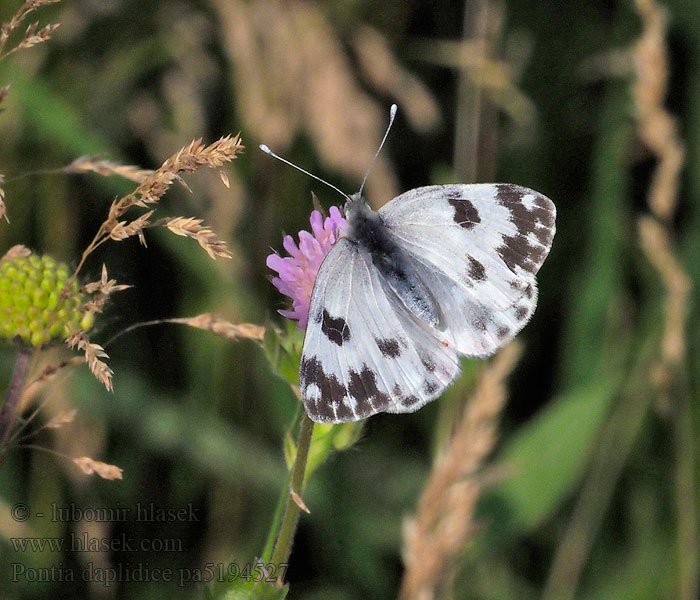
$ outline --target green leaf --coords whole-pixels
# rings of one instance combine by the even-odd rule
[[[599,134],[593,156],[593,168],[589,208],[580,216],[587,224],[578,243],[581,247],[580,272],[573,276],[567,319],[562,337],[564,343],[561,352],[561,385],[565,387],[583,385],[603,373],[610,373],[610,359],[619,356],[616,339],[607,339],[612,309],[619,305],[620,290],[624,284],[623,258],[629,243],[631,217],[626,206],[629,189],[629,148],[633,133],[632,108],[627,82],[616,82],[610,86],[599,124]]]
[[[595,441],[598,430],[613,400],[613,386],[608,384],[598,384],[585,388],[581,388],[558,397],[512,437],[500,454],[500,466],[514,474],[492,491],[501,502],[506,504],[514,524],[525,530],[535,528],[554,512],[579,480],[586,467],[589,451]]]
[[[220,600],[284,600],[289,590],[289,585],[284,585],[279,588],[276,584],[264,581],[256,582],[253,577],[249,578],[245,577],[237,577],[231,581],[218,584],[218,591],[213,591],[213,598]]]
[[[295,387],[299,385],[299,368],[303,339],[303,333],[296,326],[288,321],[285,331],[270,323],[266,324],[266,332],[263,344],[265,353],[275,373],[291,385]]]
[[[580,595],[581,600],[655,600],[659,598],[670,598],[675,596],[676,579],[677,575],[673,562],[674,548],[663,535],[657,533],[646,541],[640,541],[624,553],[617,551],[613,560],[595,572],[595,580],[589,592]]]
[[[296,443],[291,433],[291,431],[287,431],[283,441],[285,461],[287,469],[291,469],[295,459],[297,451]]]
[[[3,66],[1,73],[3,81],[10,81],[12,85],[12,93],[23,112],[23,118],[34,127],[36,137],[55,147],[59,148],[72,158],[85,154],[98,154],[113,150],[112,143],[98,135],[84,118],[78,107],[73,104],[70,99],[59,91],[45,84],[41,79],[33,77],[20,67],[8,64]]]
[[[334,448],[341,451],[349,448],[357,442],[361,436],[364,428],[365,421],[360,421],[358,422],[350,422],[337,425],[336,424],[333,439],[333,444]]]
[[[308,480],[318,467],[322,465],[331,453],[335,450],[341,451],[350,448],[360,437],[363,430],[365,421],[359,421],[337,424],[325,424],[317,423],[314,428],[309,453],[306,470],[305,477]],[[296,452],[292,456],[293,461]],[[288,450],[285,445],[285,452]]]

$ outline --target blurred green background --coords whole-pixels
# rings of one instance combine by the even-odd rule
[[[94,281],[105,262],[111,276],[134,287],[115,296],[90,338],[98,344],[137,321],[214,312],[233,322],[282,323],[275,311],[286,306],[270,282],[264,259],[283,235],[308,228],[312,189],[325,207],[342,202],[332,191],[256,150],[260,142],[351,193],[356,190],[385,128],[390,103],[400,105],[396,124],[368,183],[367,196],[376,207],[412,186],[455,181],[503,181],[529,186],[553,198],[558,210],[557,236],[541,273],[538,311],[520,336],[525,351],[509,382],[510,396],[491,463],[504,466],[504,480],[482,496],[477,513],[478,530],[465,549],[452,597],[474,599],[538,598],[625,599],[692,598],[697,587],[697,511],[699,324],[693,288],[683,324],[687,354],[670,372],[661,365],[667,289],[639,242],[638,219],[651,213],[646,200],[657,159],[638,136],[632,49],[643,29],[633,0],[527,0],[286,2],[269,0],[67,0],[33,13],[31,20],[62,23],[51,40],[0,62],[0,83],[13,85],[0,113],[0,165],[11,223],[0,223],[0,254],[17,243],[75,265],[105,216],[111,201],[135,187],[128,181],[91,175],[41,174],[87,154],[152,169],[197,136],[209,141],[240,131],[247,151],[227,167],[230,189],[210,170],[186,178],[193,192],[175,188],[159,203],[158,215],[202,217],[232,248],[234,259],[212,261],[193,242],[161,230],[147,231],[148,249],[134,239],[102,246],[90,259],[82,275]],[[136,330],[107,347],[114,373],[114,394],[107,393],[83,366],[60,374],[39,396],[52,398],[42,419],[73,406],[80,411],[72,425],[42,433],[35,443],[72,457],[86,455],[124,468],[123,481],[84,476],[70,462],[44,452],[11,450],[0,471],[0,597],[4,598],[195,598],[199,589],[170,582],[32,581],[12,569],[132,568],[140,564],[182,572],[213,563],[248,563],[260,554],[286,472],[282,443],[298,402],[253,341],[225,341],[205,332],[165,325]],[[465,378],[442,399],[411,415],[372,417],[352,450],[332,455],[310,480],[288,574],[292,599],[395,598],[401,581],[402,520],[413,513],[453,410],[464,402],[481,363],[465,360]],[[668,106],[687,149],[676,208],[668,225],[676,256],[694,285],[700,276],[700,7],[694,0],[668,0]],[[192,507],[198,517],[174,522],[72,523],[41,518],[13,521],[9,508],[19,502],[48,513],[52,507],[137,507]],[[177,552],[16,552],[9,539],[26,536],[61,538],[85,533],[103,539],[180,540]],[[0,389],[7,387],[16,349],[0,349]],[[8,21],[20,2],[2,0],[0,21]],[[51,349],[44,360],[55,363],[69,351]]]

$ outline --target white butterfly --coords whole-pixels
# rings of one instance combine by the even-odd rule
[[[359,420],[380,412],[399,413],[412,412],[439,396],[460,373],[459,355],[486,357],[515,336],[533,315],[537,299],[536,274],[549,252],[555,232],[555,206],[549,198],[533,190],[510,184],[452,185],[425,186],[403,193],[374,212],[357,192],[346,202],[347,234],[336,242],[324,260],[315,279],[300,366],[300,386],[305,409],[313,421],[336,423]]]

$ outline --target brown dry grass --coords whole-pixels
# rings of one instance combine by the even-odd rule
[[[348,40],[357,55],[359,68],[357,72],[338,32],[320,5],[296,1],[262,0],[208,0],[220,23],[223,46],[233,67],[233,88],[242,119],[259,140],[281,152],[288,148],[298,134],[307,135],[316,147],[320,159],[328,167],[360,183],[386,128],[386,108],[362,89],[367,84],[396,98],[400,109],[417,128],[432,127],[438,120],[437,104],[428,90],[401,68],[386,39],[374,30],[360,29]],[[399,184],[384,152],[375,165],[367,185],[367,197],[376,205],[397,195]]]
[[[134,192],[112,202],[106,219],[85,251],[73,274],[75,280],[86,260],[97,247],[110,240],[121,241],[137,235],[145,245],[144,230],[149,227],[162,226],[178,234],[194,238],[212,258],[230,256],[225,243],[217,239],[212,230],[202,225],[201,219],[179,217],[164,219],[153,224],[149,220],[155,210],[147,210],[139,216],[130,220],[119,220],[133,207],[144,209],[157,203],[176,180],[186,186],[180,173],[191,173],[203,167],[218,168],[235,157],[243,148],[239,137],[227,136],[207,146],[199,140],[195,140],[170,157],[155,172],[89,158],[79,159],[59,172],[92,172],[107,176],[118,175],[137,181],[139,185]],[[73,331],[66,341],[66,345],[81,351],[85,358],[76,357],[45,367],[24,389],[22,406],[26,407],[28,400],[60,371],[68,367],[85,362],[94,376],[111,392],[113,388],[113,371],[105,361],[108,356],[101,345],[91,342],[85,331]],[[80,291],[90,297],[79,309],[87,313],[100,313],[112,294],[127,289],[129,285],[119,284],[108,276],[107,267],[103,265],[100,280],[81,285]],[[25,443],[45,428],[57,429],[71,422],[76,414],[70,409],[57,415],[47,423],[26,434],[25,430],[47,403],[43,400],[30,416],[17,428],[12,431],[12,442],[23,447],[47,451],[64,458],[71,458],[64,454]],[[182,322],[211,331],[219,335],[260,338],[260,333],[224,321],[209,315],[202,315],[198,318],[183,319]],[[95,474],[108,479],[121,479],[121,469],[87,457],[71,459],[85,474]],[[25,246],[17,245],[10,249],[0,260],[32,254]]]
[[[664,333],[660,347],[661,367],[665,373],[656,372],[656,382],[663,388],[668,388],[670,373],[682,366],[685,359],[687,342],[686,333],[689,294],[691,290],[691,282],[684,268],[678,259],[667,228],[651,217],[644,216],[639,219],[638,226],[641,246],[647,258],[657,271],[666,291],[665,306]]]
[[[235,324],[215,315],[209,313],[205,313],[189,318],[175,318],[162,321],[168,323],[183,324],[192,327],[208,331],[220,337],[231,340],[246,339],[261,342],[264,338],[265,332],[265,328],[258,325],[245,323],[239,324]]]
[[[150,209],[130,220],[121,218],[132,208],[144,209],[159,202],[176,180],[189,189],[181,177],[180,173],[192,173],[203,167],[218,168],[235,158],[244,149],[239,136],[226,136],[209,145],[204,145],[200,139],[196,139],[169,158],[156,171],[147,171],[131,167],[121,168],[113,163],[98,163],[88,160],[77,161],[83,170],[105,175],[119,174],[139,181],[138,187],[131,193],[112,202],[106,219],[99,228],[93,239],[83,252],[80,260],[73,274],[73,280],[77,277],[88,257],[100,246],[110,240],[119,242],[135,236],[145,245],[144,230],[150,227],[162,226],[177,234],[195,239],[211,258],[231,256],[225,242],[218,240],[211,229],[202,225],[202,219],[180,217],[168,218],[153,223],[149,220],[155,211]],[[112,371],[103,359],[109,357],[100,345],[92,343],[85,332],[76,332],[67,339],[67,344],[84,352],[87,364],[94,375],[108,390],[112,390]],[[106,269],[103,265],[101,281],[85,285],[82,290],[93,295],[92,299],[81,308],[90,313],[100,312],[111,293],[125,289],[130,286],[116,284],[115,280],[108,280]]]
[[[85,473],[89,475],[96,474],[100,476],[101,478],[111,480],[118,479],[122,479],[122,474],[123,470],[117,466],[94,460],[86,456],[73,459],[73,462]]]
[[[639,222],[639,231],[642,248],[661,278],[667,293],[665,331],[661,349],[661,361],[669,368],[677,368],[683,361],[685,354],[685,332],[690,279],[676,257],[669,222],[674,216],[678,198],[679,177],[685,151],[683,144],[679,137],[675,118],[665,109],[664,103],[667,92],[669,75],[668,54],[665,40],[667,27],[665,10],[652,0],[636,0],[636,6],[643,24],[643,32],[633,50],[633,61],[636,80],[633,88],[637,117],[637,130],[640,138],[658,160],[652,179],[648,195],[648,205],[652,214],[657,220],[643,216]]]
[[[103,264],[100,280],[84,284],[80,287],[80,291],[90,296],[90,300],[83,304],[79,309],[81,311],[95,314],[100,313],[108,301],[111,294],[131,288],[132,286],[125,284],[117,284],[116,279],[109,279],[107,272],[106,265]]]
[[[4,181],[4,176],[0,173],[0,219],[4,218],[9,224],[9,219],[6,213],[6,207],[4,202],[5,192],[3,187]]]
[[[169,230],[177,235],[190,238],[196,240],[212,259],[218,257],[231,258],[232,254],[224,241],[218,240],[215,233],[208,227],[202,225],[202,219],[191,217],[170,217],[162,220],[155,224],[166,227]]]
[[[675,118],[666,111],[664,103],[667,92],[669,72],[668,55],[665,38],[667,30],[666,10],[653,0],[636,0],[636,7],[643,24],[643,31],[632,52],[634,72],[636,77],[633,93],[637,113],[638,133],[645,145],[652,151],[659,161],[653,176],[649,193],[649,205],[652,212],[659,219],[668,220],[672,217],[677,203],[680,171],[683,163],[684,147],[679,138]]]
[[[674,119],[664,107],[669,73],[668,54],[666,45],[667,23],[664,9],[652,0],[636,0],[636,7],[642,22],[642,34],[627,55],[626,64],[632,64],[635,77],[632,90],[635,103],[638,136],[658,160],[648,192],[648,206],[653,216],[643,216],[637,221],[641,248],[662,279],[666,293],[664,328],[657,367],[651,371],[651,383],[656,393],[658,409],[667,414],[688,411],[683,392],[671,400],[672,390],[679,391],[678,377],[683,371],[686,343],[685,337],[690,281],[675,253],[670,224],[675,212],[684,152]],[[622,400],[608,420],[600,435],[599,447],[555,556],[543,598],[561,600],[574,598],[596,534],[599,529],[611,496],[631,449],[634,438],[625,439],[640,426],[648,405],[640,394],[633,394]],[[679,599],[697,598],[697,527],[694,504],[694,474],[686,453],[692,450],[692,435],[684,435],[681,443],[678,432],[685,428],[675,423],[677,498],[679,530]]]
[[[190,317],[159,319],[137,323],[121,331],[109,340],[108,345],[120,337],[136,329],[153,326],[168,324],[184,325],[190,327],[207,331],[219,337],[233,341],[247,339],[257,342],[262,342],[265,335],[265,328],[259,325],[247,323],[236,324],[211,313],[205,313]]]
[[[99,246],[109,240],[121,241],[134,236],[142,237],[144,228],[154,225],[147,221],[154,211],[149,211],[130,221],[120,220],[131,207],[145,208],[149,205],[157,203],[176,180],[186,186],[179,173],[192,173],[203,167],[218,168],[235,158],[244,148],[240,140],[240,136],[226,136],[207,146],[199,139],[193,141],[165,161],[157,170],[146,176],[132,193],[116,200],[111,204],[107,218],[100,227],[94,238],[85,250],[73,276],[78,274],[88,256]],[[226,255],[225,245],[219,240],[205,240],[204,247],[212,257]]]
[[[204,145],[200,139],[196,139],[169,158],[155,171],[117,163],[95,157],[80,157],[64,168],[45,172],[70,174],[93,173],[105,176],[121,176],[137,183],[137,188],[131,193],[112,202],[106,219],[84,252],[72,276],[75,281],[86,260],[98,246],[110,240],[121,241],[136,236],[145,244],[144,229],[162,225],[177,234],[194,238],[211,257],[231,257],[224,242],[217,239],[212,230],[202,225],[201,219],[177,217],[153,223],[149,220],[155,210],[147,210],[135,218],[121,220],[132,207],[144,209],[158,202],[174,182],[178,181],[187,187],[180,175],[184,173],[192,173],[203,167],[218,168],[235,158],[243,149],[239,136],[226,136],[209,145]],[[24,410],[40,390],[60,372],[71,366],[86,363],[95,377],[111,392],[113,372],[104,360],[108,356],[101,345],[91,342],[85,331],[75,331],[66,340],[67,346],[81,350],[85,357],[74,357],[43,367],[39,375],[23,385],[19,413]],[[9,432],[14,444],[46,451],[71,460],[86,473],[110,479],[121,479],[121,469],[84,456],[73,460],[65,454],[26,443],[44,429],[59,429],[73,421],[76,412],[68,408],[30,432],[28,427],[47,404],[45,399],[40,401],[30,416]],[[20,50],[29,48],[50,39],[59,24],[51,24],[41,27],[36,23],[30,23],[21,36],[17,33],[28,16],[41,7],[56,3],[61,0],[28,0],[21,4],[10,20],[0,25],[0,61]],[[130,287],[109,279],[104,264],[100,280],[82,285],[80,291],[90,297],[80,308],[84,313],[100,313],[112,294]],[[32,252],[23,246],[15,245],[0,260],[29,256]],[[5,206],[4,177],[0,174],[0,217],[9,222]],[[199,326],[216,331],[220,336],[225,327],[211,319],[208,324],[199,321]],[[4,100],[10,91],[10,85],[0,87],[0,103]],[[34,363],[38,362],[40,353],[34,352]],[[228,178],[222,173],[222,181],[228,185]],[[16,38],[14,45],[9,44]]]
[[[66,344],[71,348],[76,348],[84,353],[86,361],[90,370],[98,381],[103,384],[108,391],[113,391],[113,386],[112,382],[113,372],[112,370],[101,358],[109,358],[101,345],[91,342],[85,333],[81,332],[75,332],[66,339]]]
[[[41,7],[60,2],[62,0],[25,0],[18,8],[10,20],[0,25],[0,61],[20,50],[29,48],[49,40],[53,32],[59,27],[58,23],[49,25],[39,28],[38,22],[29,25],[14,47],[7,49],[8,43],[13,36],[20,28],[27,17],[33,12]],[[5,202],[5,192],[3,187],[4,176],[0,174],[0,219],[4,218],[8,224],[9,222]],[[12,86],[7,84],[0,88],[0,104],[6,99]]]
[[[665,9],[653,0],[636,0],[635,4],[643,25],[643,32],[633,51],[635,74],[634,97],[637,110],[637,130],[640,138],[658,160],[648,194],[648,204],[653,217],[642,217],[639,221],[640,242],[645,255],[657,271],[665,289],[664,312],[664,331],[659,351],[660,357],[652,381],[658,396],[657,406],[669,416],[673,432],[675,500],[677,528],[678,596],[681,600],[695,600],[700,594],[700,552],[697,541],[700,530],[697,512],[697,470],[686,359],[687,337],[687,322],[692,284],[689,276],[677,256],[671,223],[676,211],[682,166],[685,152],[675,119],[664,107],[669,75],[668,52],[666,43],[667,23]]]
[[[404,562],[406,568],[400,594],[401,600],[432,600],[450,589],[456,566],[456,561],[464,551],[476,527],[473,518],[476,503],[484,487],[482,471],[486,459],[496,443],[498,419],[507,398],[506,379],[516,364],[521,351],[520,343],[512,342],[498,353],[481,375],[469,403],[456,427],[453,437],[444,455],[435,463],[418,505],[416,516],[405,527]]]
[[[77,159],[59,171],[69,174],[76,173],[74,174],[92,172],[104,176],[119,176],[128,179],[137,183],[142,183],[149,177],[153,176],[154,171],[145,169],[130,165],[121,165],[115,162],[91,156],[84,156]]]
[[[29,25],[14,47],[7,49],[8,42],[14,33],[18,31],[27,17],[34,11],[44,6],[60,2],[62,0],[26,0],[17,10],[11,19],[0,26],[0,61],[18,50],[30,48],[36,45],[47,41],[51,38],[51,34],[59,27],[59,24],[50,24],[43,27],[39,28],[38,21]]]

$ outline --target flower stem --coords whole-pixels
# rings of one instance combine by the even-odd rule
[[[16,411],[28,370],[30,357],[30,349],[23,347],[19,349],[5,401],[0,412],[0,452],[4,450],[16,416]]]
[[[269,529],[264,549],[261,555],[261,561],[265,564],[270,562],[277,538],[278,538],[287,499],[289,495],[289,489],[292,473],[291,468],[287,473],[284,484],[280,493],[273,516],[272,523]],[[300,402],[293,420],[288,431],[294,430],[299,426],[304,410]]]
[[[287,562],[290,554],[294,535],[298,520],[300,508],[293,498],[293,493],[300,494],[303,489],[305,472],[314,425],[313,421],[304,413],[302,417],[297,442],[296,456],[291,471],[291,478],[287,490],[286,503],[279,532],[270,561],[273,565],[279,565]]]

